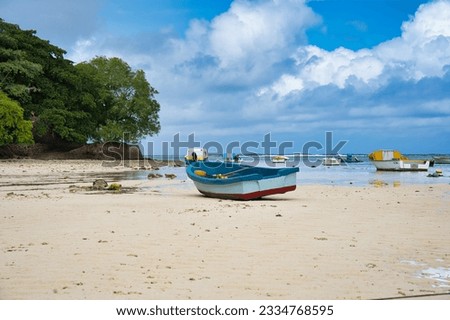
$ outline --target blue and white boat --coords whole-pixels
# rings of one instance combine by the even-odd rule
[[[364,162],[352,154],[347,154],[346,156],[340,155],[339,156],[342,162],[347,163],[355,163]]]
[[[187,175],[194,183],[199,192],[209,197],[240,200],[248,200],[257,199],[269,195],[285,193],[296,189],[296,174],[299,170],[299,167],[285,168],[275,168],[257,167],[227,162],[198,161],[189,163],[186,168]]]

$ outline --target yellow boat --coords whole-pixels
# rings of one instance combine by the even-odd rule
[[[272,159],[271,159],[273,163],[285,163],[288,159],[289,161],[289,157],[280,155],[275,155],[277,156],[272,157]]]
[[[431,160],[415,160],[409,159],[396,150],[377,150],[369,154],[369,160],[376,166],[377,170],[384,171],[427,171],[431,164]]]

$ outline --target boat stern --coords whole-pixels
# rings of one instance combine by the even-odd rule
[[[185,161],[187,165],[188,164],[199,161],[207,161],[208,157],[208,153],[206,149],[202,148],[189,148],[185,157]]]

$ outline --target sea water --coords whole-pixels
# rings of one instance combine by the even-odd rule
[[[325,166],[321,164],[321,160],[326,156],[322,155],[315,155],[304,157],[297,155],[287,155],[290,159],[285,163],[279,163],[275,164],[271,162],[271,156],[267,155],[261,155],[243,156],[241,164],[280,168],[287,167],[298,166],[300,170],[297,174],[297,185],[330,185],[367,186],[372,184],[379,185],[390,185],[395,186],[413,184],[432,184],[439,183],[446,184],[450,183],[450,164],[436,164],[427,171],[413,172],[395,172],[377,171],[375,167],[369,160],[367,155],[363,154],[356,154],[355,156],[363,162],[351,163],[346,163],[336,166]],[[176,173],[177,179],[186,180],[187,176],[185,172],[185,168],[169,167],[162,167],[160,173]],[[411,159],[432,159],[432,155],[424,154],[422,155],[405,155]],[[434,173],[438,168],[443,172],[443,177],[428,177],[429,174]],[[209,161],[223,161],[222,156],[211,155]]]

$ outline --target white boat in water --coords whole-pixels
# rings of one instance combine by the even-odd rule
[[[285,163],[288,159],[289,161],[289,157],[280,155],[275,155],[277,156],[272,157],[272,159],[271,159],[273,163]]]
[[[369,159],[375,166],[379,171],[427,171],[430,166],[431,162],[430,160],[423,160],[409,159],[396,150],[378,150],[369,154]]]
[[[333,157],[327,157],[322,160],[322,164],[325,166],[336,166],[341,165],[341,160],[337,158]]]
[[[352,154],[347,154],[346,156],[340,155],[339,154],[339,158],[342,162],[347,163],[355,163],[364,162]]]
[[[185,157],[185,162],[188,163],[199,161],[206,161],[208,158],[208,154],[207,149],[201,148],[189,148]]]

